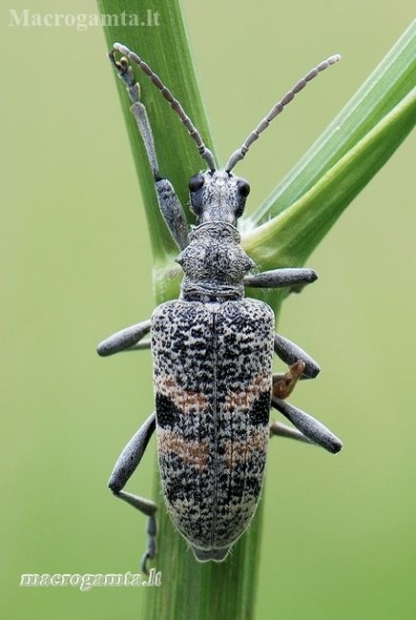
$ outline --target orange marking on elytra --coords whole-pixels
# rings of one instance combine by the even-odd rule
[[[229,470],[231,470],[238,464],[247,462],[255,451],[265,452],[267,451],[269,435],[269,428],[263,428],[252,431],[247,439],[238,441],[230,441],[227,446],[225,451],[224,458],[226,464]]]
[[[240,409],[249,410],[260,393],[267,391],[271,389],[271,383],[270,376],[266,375],[259,375],[254,378],[251,384],[247,385],[244,390],[237,392],[229,392],[225,399],[225,407],[232,410],[235,409]]]
[[[207,397],[201,392],[183,390],[171,375],[164,375],[155,377],[155,385],[156,391],[169,398],[183,414],[195,413],[205,410],[208,405]]]
[[[165,454],[168,452],[172,452],[179,457],[186,463],[191,463],[198,466],[201,472],[204,469],[208,461],[209,445],[205,442],[183,440],[176,432],[165,430],[159,430],[158,441],[158,447],[160,454]]]

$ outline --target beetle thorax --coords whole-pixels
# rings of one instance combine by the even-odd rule
[[[243,278],[254,265],[253,261],[249,258],[240,245],[240,236],[237,230],[233,225],[223,222],[211,222],[196,227],[191,231],[189,245],[182,251],[177,260],[185,272],[185,276],[182,286],[182,298],[187,300],[216,301],[242,298],[244,293]]]

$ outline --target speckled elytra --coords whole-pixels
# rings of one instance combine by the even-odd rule
[[[231,170],[269,124],[307,83],[339,58],[334,56],[320,64],[295,85],[249,135],[241,147],[232,154],[224,169],[217,169],[214,158],[184,110],[150,67],[124,45],[115,44],[110,58],[132,101],[131,109],[144,143],[153,174],[160,210],[180,253],[177,260],[184,272],[180,299],[159,305],[148,320],[122,330],[99,344],[98,354],[106,356],[125,350],[152,348],[156,411],[147,419],[122,452],[110,477],[109,486],[114,494],[148,516],[148,547],[142,559],[143,571],[156,552],[156,504],[122,490],[140,462],[155,428],[163,496],[172,521],[191,547],[198,561],[223,561],[232,546],[247,528],[256,510],[263,482],[269,435],[280,435],[319,445],[334,454],[342,448],[342,442],[319,422],[285,401],[298,379],[315,378],[320,369],[317,363],[297,345],[275,333],[274,315],[267,303],[244,297],[245,287],[275,288],[303,286],[317,280],[316,272],[305,268],[288,268],[247,275],[256,266],[241,247],[236,222],[243,213],[250,188],[247,181],[234,175]],[[196,225],[188,231],[184,211],[171,183],[160,176],[152,132],[130,62],[139,66],[160,91],[183,122],[208,168],[192,177],[189,183],[191,209],[196,217]],[[297,429],[269,421],[271,406],[281,412]],[[272,369],[273,352],[290,368],[284,375],[274,375]],[[150,340],[139,342],[150,332]]]

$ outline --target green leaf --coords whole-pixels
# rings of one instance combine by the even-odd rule
[[[243,238],[243,245],[250,256],[254,259],[261,270],[271,269],[277,265],[283,267],[303,264],[307,258],[320,242],[344,210],[361,190],[391,156],[416,123],[416,89],[414,89],[388,113],[359,141],[352,146],[304,195],[278,215],[264,224],[255,228]],[[268,302],[276,307],[282,296],[275,292],[274,302],[268,296]]]
[[[366,81],[322,135],[300,161],[271,194],[265,202],[250,219],[250,226],[258,225],[277,215],[299,199],[312,187],[342,158],[379,123],[392,110],[416,87],[416,20],[415,20]],[[411,122],[403,127],[404,137],[412,128]],[[382,166],[388,158],[383,158]],[[390,130],[386,126],[386,135]],[[374,168],[373,175],[378,170]]]
[[[243,237],[244,248],[256,262],[260,270],[282,267],[302,265],[349,204],[385,163],[415,126],[416,116],[416,20],[408,29],[373,73],[304,157],[274,191],[263,206],[259,208],[246,225],[247,232]],[[277,312],[285,293],[269,291],[263,296]]]

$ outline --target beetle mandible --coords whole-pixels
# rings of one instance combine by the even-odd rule
[[[181,105],[147,64],[125,46],[117,43],[109,56],[132,101],[131,109],[143,140],[152,171],[160,210],[180,253],[177,260],[184,272],[180,299],[158,305],[151,319],[121,330],[98,345],[98,354],[106,356],[125,350],[152,348],[156,409],[124,448],[110,477],[109,486],[114,494],[148,516],[148,547],[142,559],[142,569],[147,572],[147,561],[156,555],[156,503],[122,490],[140,462],[155,428],[163,495],[169,513],[176,527],[190,545],[198,561],[223,561],[232,546],[247,528],[256,510],[263,482],[269,435],[280,435],[318,445],[335,454],[342,448],[342,442],[316,419],[284,401],[298,380],[317,377],[319,365],[297,345],[275,333],[273,312],[266,303],[243,296],[245,287],[277,288],[284,287],[301,287],[316,280],[316,272],[305,268],[287,268],[247,275],[256,266],[241,247],[237,221],[243,213],[250,188],[247,181],[234,175],[232,169],[269,124],[310,80],[339,59],[336,55],[321,63],[294,86],[249,135],[241,147],[232,154],[224,169],[217,169],[214,158]],[[197,223],[189,232],[183,208],[170,182],[160,176],[151,127],[130,62],[138,65],[162,93],[187,129],[207,167],[189,180],[190,206]],[[274,375],[271,366],[274,351],[290,369],[284,374]],[[296,428],[269,421],[270,406],[281,412]],[[152,340],[140,342],[149,332]],[[115,51],[122,56],[117,61]]]

